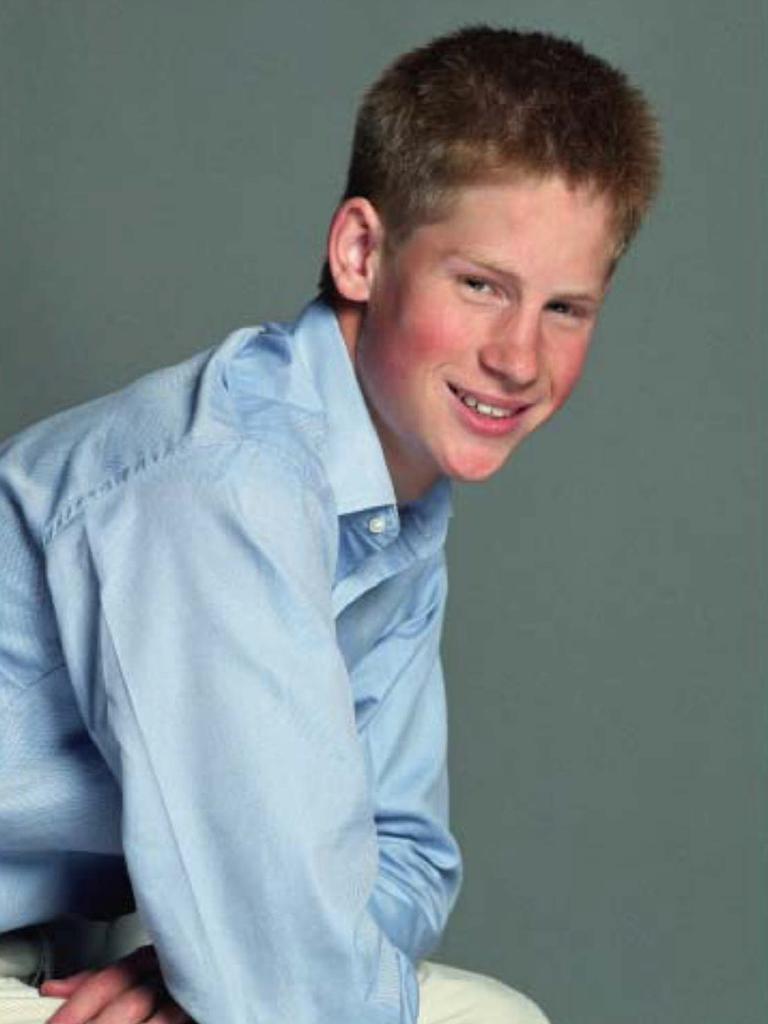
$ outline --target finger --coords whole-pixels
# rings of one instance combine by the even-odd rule
[[[127,965],[136,976],[141,976],[159,971],[156,952],[153,946],[146,945],[138,948],[112,966],[123,964]],[[41,993],[51,987],[51,995],[55,986],[57,997],[65,997],[66,993],[62,996],[63,989],[67,988],[73,992],[88,978],[96,974],[97,970],[89,969],[60,978],[47,979],[40,987]]]
[[[75,992],[85,980],[95,972],[91,971],[83,971],[73,975],[58,979],[50,979],[42,983],[40,987],[41,995],[59,998],[67,998]]]
[[[91,1019],[90,1024],[142,1024],[151,1018],[165,996],[165,991],[160,978],[151,981],[146,979],[126,990],[109,1003],[99,1014]]]
[[[114,965],[93,973],[83,981],[67,1001],[50,1019],[49,1024],[86,1024],[91,1020],[122,993],[138,983],[141,976],[139,967],[132,958],[127,958]]]

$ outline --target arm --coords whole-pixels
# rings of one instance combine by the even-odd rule
[[[333,1021],[337,1024],[407,1024],[415,1018],[416,984],[411,965],[382,932],[367,908],[377,870],[376,834],[346,669],[337,647],[331,610],[332,526],[310,483],[276,455],[223,446],[217,451],[189,455],[94,503],[86,512],[85,536],[62,537],[50,577],[64,638],[81,637],[86,626],[96,632],[90,644],[72,643],[68,658],[87,724],[122,785],[124,846],[139,909],[158,950],[166,982],[175,998],[199,1024]],[[74,565],[89,562],[94,592],[73,602],[70,585]],[[78,664],[78,650],[99,650],[96,664]]]
[[[439,646],[446,591],[445,569],[441,558],[435,564],[427,586],[428,599],[423,615],[398,624],[371,652],[357,671],[386,674],[391,684],[362,734],[371,772],[379,853],[379,871],[372,899],[372,913],[393,943],[415,962],[436,948],[461,884],[461,854],[448,826],[448,784],[446,766],[446,719],[444,689],[439,656]]]

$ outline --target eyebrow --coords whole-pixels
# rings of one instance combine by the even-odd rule
[[[481,269],[512,281],[518,288],[523,284],[521,276],[510,268],[471,253],[463,253],[453,249],[447,253],[448,258],[460,260],[471,263]],[[553,293],[553,298],[566,299],[570,301],[586,303],[596,306],[600,305],[604,293],[595,294],[591,292],[571,291],[566,289]]]

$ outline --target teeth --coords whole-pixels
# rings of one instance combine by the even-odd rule
[[[509,410],[483,403],[478,401],[475,397],[468,393],[458,393],[459,398],[465,405],[482,414],[494,418],[501,418],[513,415]]]

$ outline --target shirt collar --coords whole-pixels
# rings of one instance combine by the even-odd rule
[[[327,429],[325,452],[326,469],[340,515],[387,507],[396,507],[395,491],[377,432],[371,418],[336,316],[331,307],[321,300],[315,300],[306,307],[291,329],[297,354],[308,368],[326,417]],[[442,477],[422,498],[403,507],[402,512],[411,519],[429,547],[443,543],[452,513],[450,480]]]
[[[441,477],[422,498],[401,508],[401,517],[409,516],[422,536],[429,546],[439,546],[445,541],[449,520],[452,516],[451,483],[447,477]]]
[[[324,461],[339,514],[347,514],[377,507],[394,505],[396,501],[394,489],[379,440],[357,380],[353,365],[335,314],[329,306],[319,299],[307,306],[291,329],[296,353],[308,369],[326,419],[327,431],[325,443]]]
[[[381,509],[392,509],[394,532],[399,531],[395,491],[377,433],[374,427],[335,313],[329,305],[319,299],[309,303],[292,324],[269,323],[258,329],[246,329],[233,335],[230,343],[237,353],[236,387],[240,412],[247,417],[252,409],[260,410],[264,400],[292,405],[320,415],[324,423],[323,459],[339,516]],[[429,546],[444,539],[451,510],[450,483],[443,477],[420,500],[403,506],[403,512]]]

